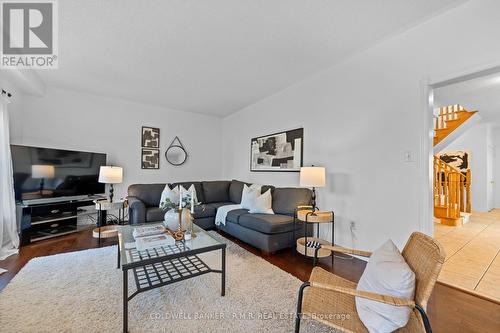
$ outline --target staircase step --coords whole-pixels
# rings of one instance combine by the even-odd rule
[[[463,224],[463,218],[461,217],[456,219],[452,218],[443,218],[441,217],[440,219],[442,224],[450,226],[462,226]]]
[[[444,139],[451,133],[459,127],[466,121],[474,115],[478,111],[460,111],[456,113],[458,119],[448,120],[445,121],[447,126],[446,128],[435,129],[435,134],[433,142],[434,146],[435,146]]]

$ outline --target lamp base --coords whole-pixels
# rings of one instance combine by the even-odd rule
[[[312,206],[312,213],[310,215],[314,216],[318,215],[316,213],[317,208],[316,205],[316,194],[315,187],[313,187],[312,190],[311,204]]]
[[[111,204],[113,201],[114,191],[113,184],[110,184],[110,189],[109,200]]]

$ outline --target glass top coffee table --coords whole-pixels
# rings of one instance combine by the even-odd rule
[[[119,240],[117,261],[123,272],[123,332],[128,332],[128,302],[139,293],[205,274],[210,273],[221,273],[221,296],[225,296],[225,256],[226,244],[217,240],[198,226],[193,224],[193,239],[186,241],[178,241],[173,245],[162,246],[142,251],[138,251],[136,247],[133,232],[136,227],[160,225],[162,222],[145,224],[117,226]],[[197,255],[206,252],[221,250],[221,269],[212,269]],[[128,271],[132,271],[135,279],[136,290],[129,296],[128,283]]]

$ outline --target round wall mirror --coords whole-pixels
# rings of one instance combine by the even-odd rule
[[[184,148],[180,146],[176,145],[172,145],[166,150],[165,154],[166,160],[171,164],[175,166],[177,166],[181,165],[185,163],[187,159],[187,154]]]

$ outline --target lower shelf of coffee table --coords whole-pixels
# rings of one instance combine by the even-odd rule
[[[193,256],[182,257],[170,260],[133,268],[134,275],[137,289],[137,292],[141,292],[147,290],[170,284],[197,276],[213,272],[213,270],[208,266],[196,255],[191,255]]]

